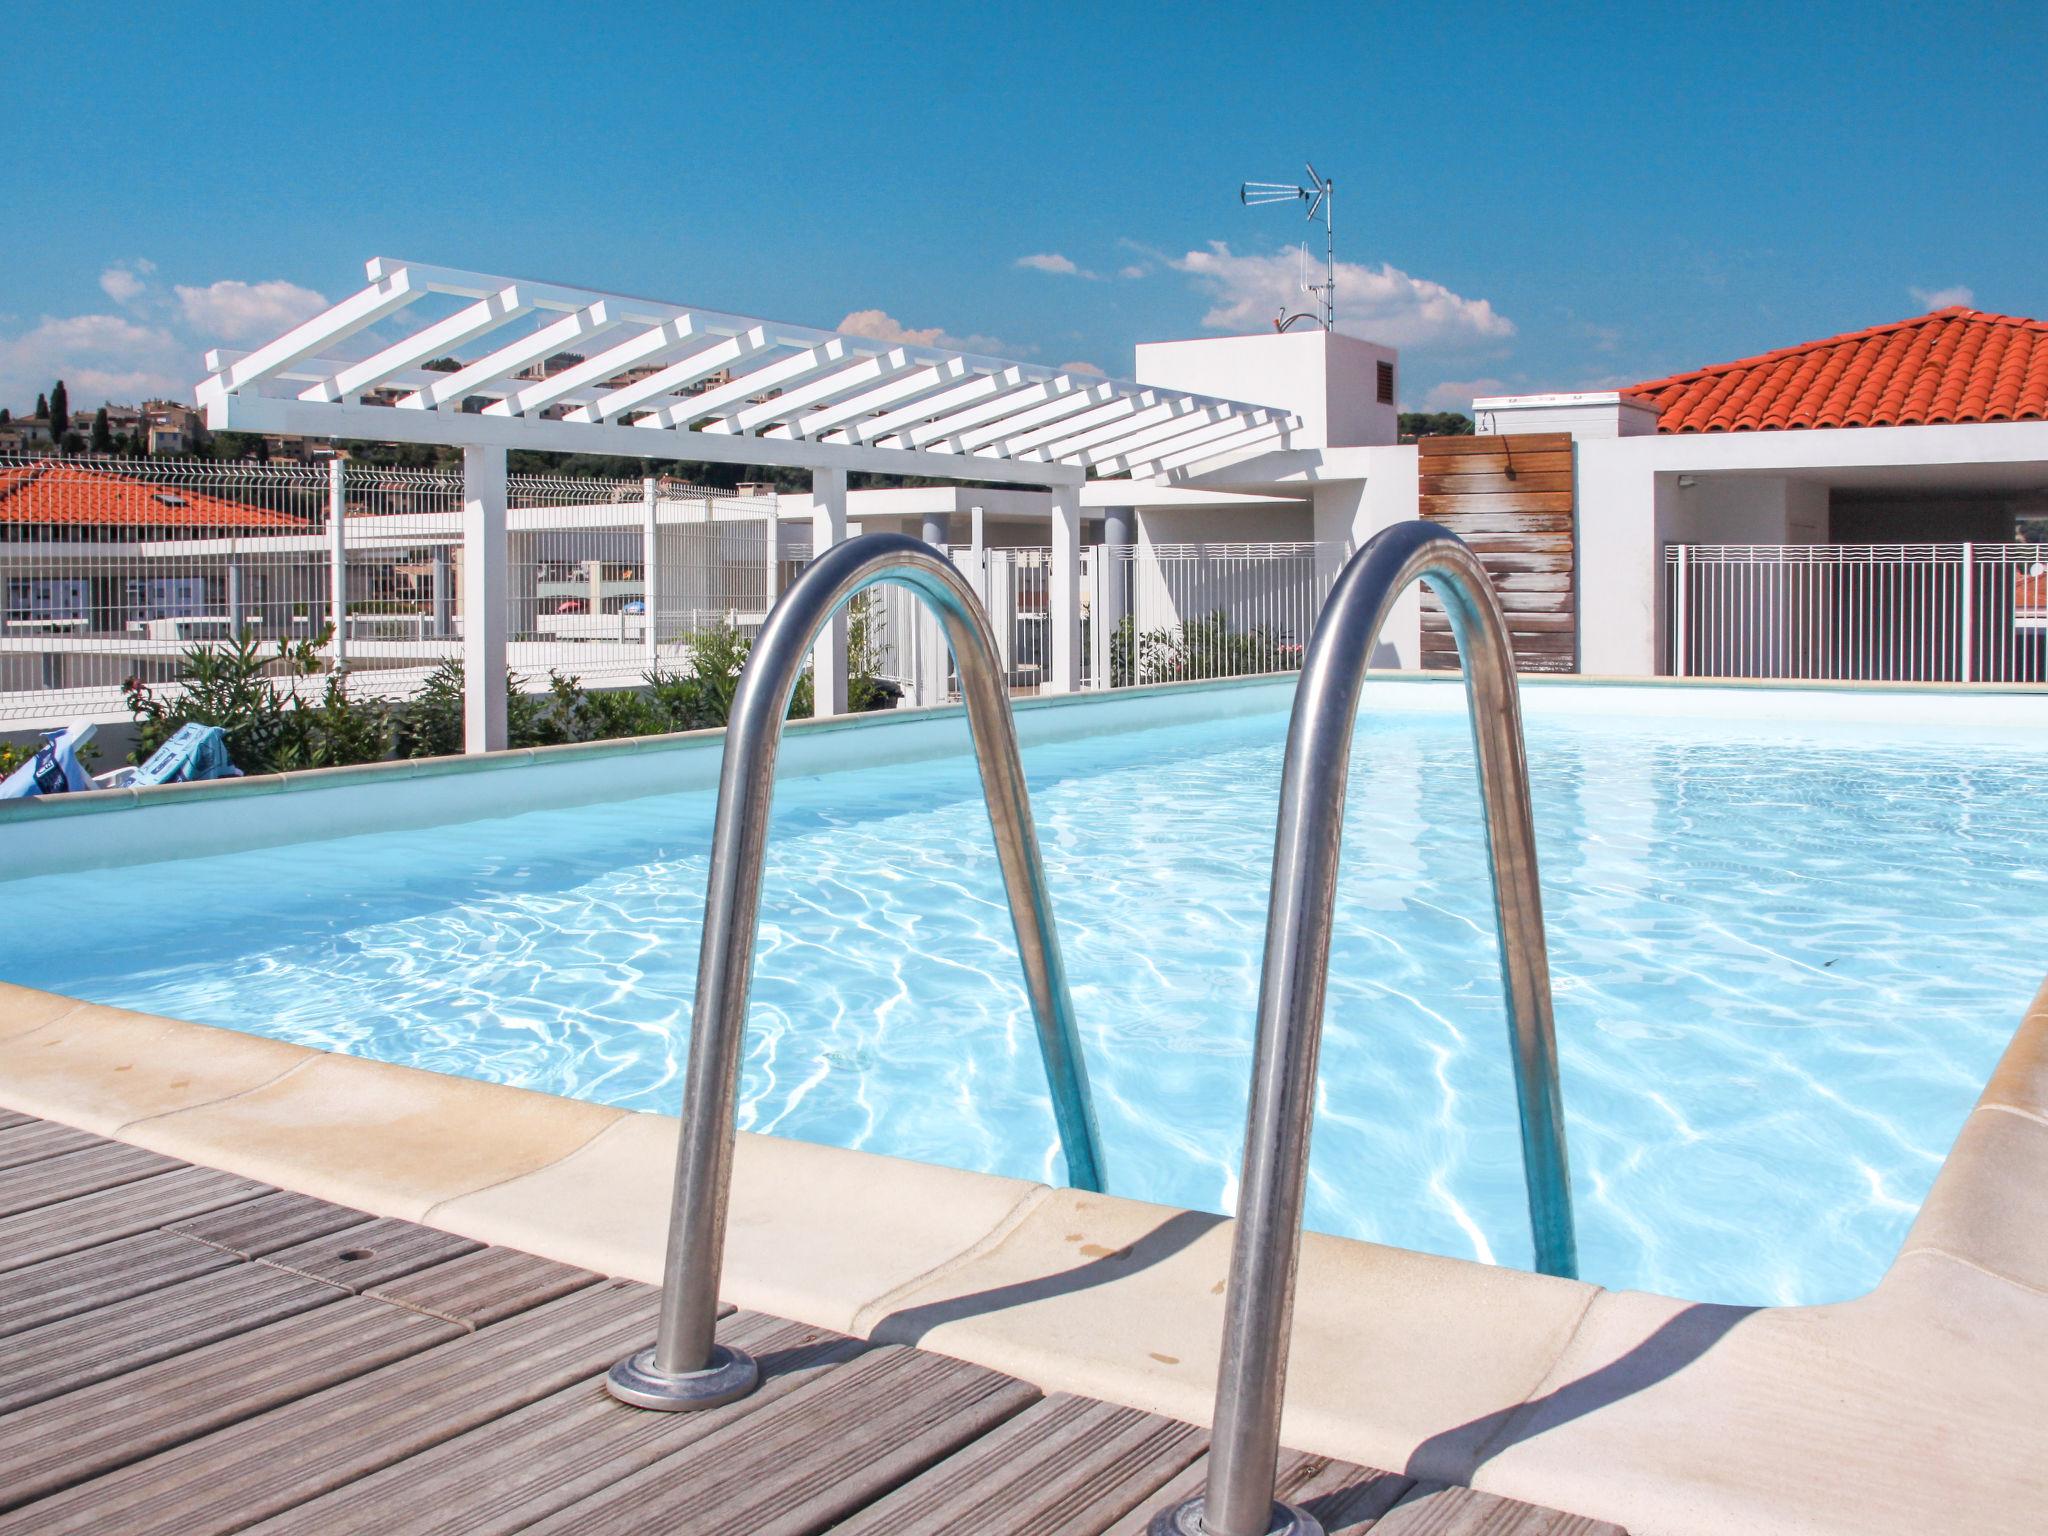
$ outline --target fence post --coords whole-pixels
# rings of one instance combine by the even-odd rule
[[[1079,552],[1081,537],[1080,493],[1078,486],[1059,486],[1051,490],[1051,544],[1048,574],[1048,620],[1051,630],[1049,652],[1050,672],[1042,691],[1057,693],[1076,692],[1079,676]]]
[[[330,461],[328,495],[330,578],[330,615],[333,670],[340,673],[346,670],[347,614],[347,566],[345,536],[345,462],[338,457]]]
[[[1974,652],[1974,544],[1966,540],[1962,545],[1961,579],[1959,668],[1961,681],[1968,682],[1975,681]]]
[[[656,617],[658,610],[659,533],[658,524],[658,481],[654,476],[643,477],[643,526],[642,597],[644,636],[644,655],[648,673],[658,671],[659,657]]]
[[[984,508],[979,505],[970,507],[970,559],[968,580],[986,607],[989,600]]]
[[[502,448],[468,447],[464,449],[464,494],[462,524],[464,554],[463,641],[465,679],[464,751],[473,754],[504,749],[507,744],[507,712],[506,708],[509,576],[506,451]]]
[[[840,608],[821,631],[813,654],[814,718],[845,713],[847,703],[848,669],[848,624],[846,608]],[[847,472],[843,469],[815,469],[812,474],[812,560],[818,560],[832,545],[844,541],[847,535]]]
[[[1682,544],[1676,546],[1672,669],[1675,677],[1684,678],[1689,675],[1687,660],[1689,629],[1689,546]]]

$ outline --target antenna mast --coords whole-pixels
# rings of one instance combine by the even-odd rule
[[[1269,203],[1299,201],[1307,204],[1306,219],[1313,221],[1321,213],[1326,235],[1326,263],[1325,278],[1322,284],[1303,284],[1304,290],[1318,295],[1321,324],[1326,331],[1334,328],[1335,257],[1332,209],[1334,181],[1320,175],[1311,163],[1306,165],[1307,185],[1254,182],[1242,183],[1240,193],[1240,202],[1250,207]],[[1275,320],[1275,329],[1284,332],[1294,323],[1304,320],[1316,321],[1317,316],[1304,313],[1289,314],[1284,305]]]

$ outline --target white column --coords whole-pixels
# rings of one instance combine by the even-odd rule
[[[508,563],[506,452],[501,448],[464,448],[464,497],[462,523],[465,580],[463,637],[465,679],[464,733],[465,751],[471,754],[504,749],[507,744],[506,690],[509,586]]]
[[[847,617],[842,607],[827,624],[813,653],[814,710],[817,717],[845,713],[847,700]],[[847,473],[842,469],[816,469],[812,477],[812,559],[847,537]]]
[[[346,668],[346,627],[347,575],[345,533],[345,465],[338,457],[330,462],[328,495],[330,582],[330,623],[332,627],[332,652],[334,671],[341,672]]]
[[[1110,508],[1105,511],[1104,547],[1099,557],[1098,587],[1102,596],[1099,610],[1103,637],[1100,654],[1107,656],[1110,639],[1130,611],[1130,566],[1139,541],[1136,508]],[[1106,665],[1096,684],[1101,687],[1110,687]]]
[[[655,477],[643,477],[643,523],[642,598],[644,633],[644,654],[648,670],[652,672],[658,667],[658,635],[657,631],[659,548],[658,519],[658,484]]]
[[[1042,691],[1068,694],[1079,687],[1080,610],[1079,605],[1079,554],[1082,530],[1079,486],[1062,486],[1051,490],[1051,550],[1049,575],[1050,671]]]
[[[927,511],[922,516],[921,538],[927,543],[943,548],[950,544],[950,513],[943,511]]]

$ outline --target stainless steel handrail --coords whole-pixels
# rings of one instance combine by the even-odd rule
[[[751,1392],[759,1374],[745,1353],[715,1344],[714,1333],[735,1128],[734,1120],[775,765],[788,705],[808,652],[834,612],[861,590],[880,583],[907,585],[933,610],[953,652],[1071,1185],[1099,1192],[1104,1184],[1098,1134],[1002,670],[982,605],[961,575],[932,546],[904,535],[878,532],[835,545],[815,559],[775,605],[755,642],[729,713],[711,855],[676,1178],[657,1343],[616,1365],[607,1381],[613,1395],[637,1406],[676,1410],[712,1407]]]
[[[1314,1536],[1321,1528],[1307,1512],[1274,1501],[1275,1478],[1350,750],[1368,659],[1389,610],[1411,582],[1427,578],[1447,612],[1465,669],[1484,809],[1537,1268],[1548,1274],[1574,1275],[1576,1257],[1544,926],[1516,679],[1506,625],[1481,563],[1458,537],[1428,522],[1408,522],[1375,535],[1345,566],[1317,624],[1297,687],[1285,756],[1249,1109],[1206,1493],[1156,1515],[1153,1536]]]

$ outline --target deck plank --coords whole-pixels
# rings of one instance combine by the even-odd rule
[[[239,1263],[234,1255],[170,1233],[144,1232],[82,1252],[63,1256],[12,1271],[0,1285],[0,1339],[100,1308]]]
[[[509,1248],[487,1247],[369,1288],[362,1294],[456,1323],[474,1330],[600,1282],[604,1276]]]
[[[603,1370],[653,1328],[655,1297],[650,1287],[612,1281],[473,1334],[388,1304],[352,1298],[341,1303],[434,1330],[448,1342],[195,1438],[0,1519],[0,1533],[40,1536],[118,1530],[125,1536],[191,1536],[236,1531],[429,1448]]]
[[[358,1293],[482,1248],[482,1243],[400,1220],[377,1218],[335,1233],[272,1252],[256,1262],[328,1283]]]
[[[883,1346],[824,1374],[780,1400],[528,1528],[536,1536],[636,1536],[653,1529],[699,1532],[745,1532],[750,1536],[806,1536],[826,1529],[1038,1400],[1038,1389],[993,1371],[900,1346]]]
[[[0,1418],[0,1511],[0,1532],[29,1533],[57,1529],[46,1503],[84,1512],[74,1529],[127,1530],[120,1520],[95,1521],[90,1513],[108,1477],[184,1443],[465,1335],[454,1324],[346,1295],[332,1305],[177,1356]]]
[[[229,1270],[202,1276],[15,1335],[0,1355],[0,1414],[11,1412],[189,1351],[337,1301],[347,1293],[310,1279],[239,1263]]]
[[[833,1529],[833,1536],[919,1536],[936,1531],[976,1536],[1029,1532],[1034,1536],[1098,1536],[1108,1522],[1136,1508],[1152,1508],[1150,1495],[1199,1455],[1207,1434],[1193,1424],[1060,1393],[1035,1404]]]
[[[247,1259],[255,1259],[371,1222],[371,1214],[294,1192],[280,1191],[237,1206],[206,1213],[173,1223],[165,1229]]]
[[[1461,1486],[1425,1481],[1414,1488],[1374,1529],[1374,1536],[1628,1536],[1622,1528],[1611,1523],[1507,1499]]]
[[[156,1153],[118,1143],[100,1141],[88,1147],[34,1161],[0,1171],[0,1219],[88,1194],[162,1175],[188,1166]]]
[[[188,1167],[134,1184],[114,1188],[0,1219],[0,1273],[13,1270],[161,1227],[170,1221],[235,1204],[273,1192],[269,1186],[211,1169]]]
[[[1368,1468],[1330,1458],[1283,1449],[1275,1480],[1277,1497],[1307,1510],[1321,1521],[1328,1536],[1359,1536],[1378,1529],[1376,1522],[1415,1486],[1410,1476]],[[1205,1454],[1106,1530],[1103,1536],[1144,1536],[1149,1519],[1157,1510],[1176,1505],[1204,1489],[1209,1461]]]
[[[103,1145],[104,1139],[91,1133],[53,1122],[33,1121],[0,1129],[0,1171],[52,1157]]]
[[[323,1536],[336,1531],[375,1531],[380,1536],[507,1536],[776,1401],[821,1373],[866,1349],[865,1343],[825,1330],[750,1313],[738,1313],[719,1328],[720,1340],[756,1354],[764,1384],[750,1397],[700,1413],[676,1414],[634,1411],[613,1401],[595,1376],[254,1527],[249,1536]]]
[[[0,1112],[1,1195],[0,1276],[0,1536],[119,1531],[125,1536],[289,1535],[374,1530],[381,1536],[491,1536],[524,1530],[591,1536],[669,1529],[683,1536],[921,1536],[1140,1536],[1153,1512],[1201,1489],[1208,1466],[1200,1427],[1031,1386],[966,1362],[722,1307],[720,1336],[760,1359],[764,1385],[746,1399],[697,1415],[628,1410],[603,1392],[604,1369],[654,1334],[653,1289],[173,1161],[11,1112]],[[1277,1492],[1347,1536],[1626,1536],[1614,1524],[1319,1457],[1283,1451]]]

